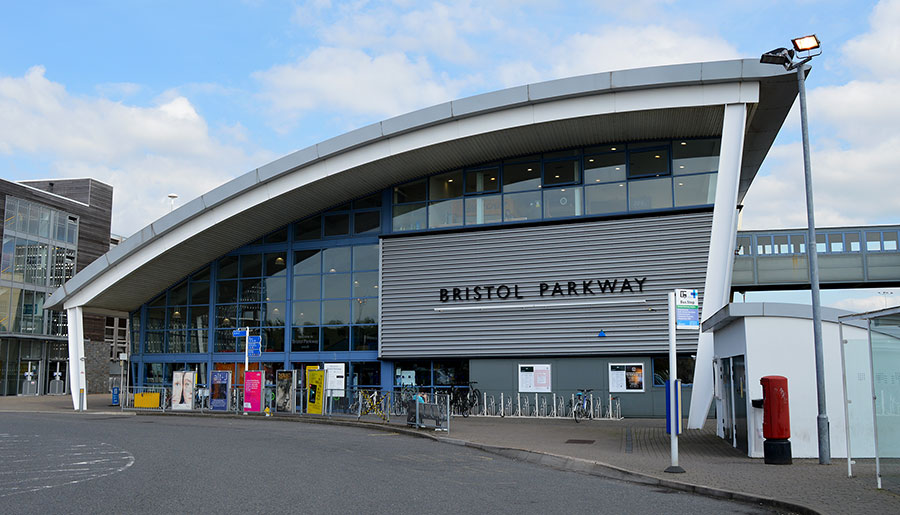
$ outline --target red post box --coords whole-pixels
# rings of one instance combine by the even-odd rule
[[[765,439],[764,446],[764,458],[766,464],[788,464],[792,463],[790,444],[790,417],[787,378],[780,376],[765,376],[760,379],[763,392],[763,435]]]

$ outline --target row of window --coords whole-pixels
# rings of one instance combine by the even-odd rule
[[[7,281],[45,287],[56,287],[60,286],[75,274],[76,250],[16,236],[11,234],[4,234],[2,246],[2,258],[0,258],[0,279]]]
[[[718,167],[719,139],[709,139],[622,145],[612,145],[523,157],[492,164],[444,173],[393,187],[392,226],[393,231],[411,231],[468,225],[475,225],[589,215],[599,215],[714,204],[716,174]]]
[[[806,234],[799,234],[749,235],[739,235],[737,239],[736,254],[742,256],[753,254],[758,255],[806,254]],[[816,233],[816,253],[853,253],[861,251],[861,232],[841,232],[839,233]],[[868,252],[898,251],[898,233],[895,229],[886,231],[864,231],[865,250]],[[753,242],[755,238],[755,247]]]
[[[74,245],[77,241],[78,223],[78,217],[37,203],[7,195],[5,204],[4,229],[4,235],[11,231],[17,232],[24,236],[30,236],[49,239]]]
[[[377,350],[378,326],[374,324],[359,325],[309,326],[291,328],[287,350],[285,346],[285,325],[274,327],[251,327],[251,335],[261,335],[262,352],[322,352],[373,351]],[[190,330],[145,331],[144,353],[150,354],[165,353],[208,353],[211,349],[207,342],[210,338],[208,330]],[[216,352],[244,352],[245,338],[233,336],[233,329],[214,330],[212,350]]]

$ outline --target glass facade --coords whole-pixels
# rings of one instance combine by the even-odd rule
[[[415,370],[416,385],[437,388],[468,383],[467,360],[384,364],[378,361],[379,236],[385,234],[596,216],[620,216],[628,213],[691,207],[710,207],[714,200],[719,147],[718,138],[606,145],[512,158],[451,171],[443,171],[378,192],[295,222],[207,264],[151,300],[131,316],[132,348],[138,384],[170,384],[174,370],[231,370],[236,384],[242,384],[245,339],[233,336],[234,329],[247,327],[262,339],[262,358],[250,364],[250,368],[266,370],[267,381],[279,369],[298,368],[330,362],[347,363],[347,385],[400,386],[396,371]]]
[[[58,320],[50,321],[44,312],[43,305],[46,297],[74,275],[77,251],[78,217],[29,201],[7,195],[5,205],[5,217],[3,231],[2,256],[0,260],[0,332],[66,335],[66,324]]]
[[[60,342],[52,341],[48,347],[42,339],[32,339],[36,335],[66,336],[67,332],[65,313],[44,311],[44,302],[54,290],[74,275],[77,253],[79,218],[68,213],[34,202],[10,196],[5,196],[2,253],[0,257],[0,332],[9,336],[0,338],[0,395],[35,394],[54,390],[53,380],[64,382],[66,353],[60,351]],[[38,384],[33,386],[25,383],[28,376]],[[29,335],[31,338],[20,338],[16,335]]]

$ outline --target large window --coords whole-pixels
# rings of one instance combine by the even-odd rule
[[[377,350],[378,249],[378,245],[355,245],[308,249],[294,251],[293,280],[292,342],[291,350],[295,352],[325,352],[372,350]]]
[[[612,144],[519,157],[440,174],[396,186],[392,189],[392,228],[394,232],[417,231],[476,225],[520,222],[591,215],[604,215],[710,205],[714,204],[720,139],[691,139],[627,144]]]

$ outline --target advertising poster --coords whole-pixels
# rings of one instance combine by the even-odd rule
[[[214,411],[227,411],[230,404],[230,397],[231,375],[230,371],[212,371],[210,375],[210,409]]]
[[[622,392],[644,392],[643,364],[637,363],[632,363],[630,364],[609,364],[609,390],[611,393]]]
[[[263,404],[263,371],[248,371],[245,373],[244,394],[244,402],[243,404],[245,412],[261,412]]]
[[[551,366],[547,364],[535,364],[533,365],[519,365],[519,392],[526,393],[551,393]]]
[[[345,363],[325,363],[324,367],[326,374],[326,385],[327,395],[334,397],[344,397],[345,383]]]
[[[276,372],[276,385],[275,412],[290,413],[295,412],[295,387],[294,370],[280,370]]]
[[[325,370],[307,370],[307,413],[314,414],[323,414],[325,381]]]
[[[173,371],[172,394],[171,405],[173,410],[192,410],[194,406],[194,396],[195,372],[191,371]]]

